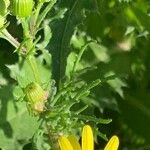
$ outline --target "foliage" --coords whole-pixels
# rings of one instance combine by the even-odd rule
[[[150,119],[149,84],[150,81],[149,40],[150,23],[149,14],[150,5],[148,0],[56,0],[34,0],[34,8],[28,17],[21,17],[11,12],[12,3],[7,0],[0,0],[0,101],[0,148],[4,150],[38,149],[39,150],[58,149],[58,137],[63,134],[64,135],[74,134],[78,136],[84,124],[89,124],[94,128],[96,143],[99,147],[105,145],[107,138],[116,133],[119,137],[121,142],[120,149],[134,150],[146,150],[150,149],[149,128]],[[15,11],[19,13],[25,5],[17,5]],[[37,88],[32,88],[35,84]]]

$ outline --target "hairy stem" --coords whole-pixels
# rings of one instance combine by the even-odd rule
[[[36,61],[34,56],[29,56],[27,59],[28,62],[31,67],[34,77],[36,82],[40,84],[41,80],[40,82],[40,76],[39,72]]]
[[[43,3],[41,2],[39,2],[36,9],[34,14],[31,19],[30,24],[31,35],[34,37],[36,33],[36,26],[39,14],[41,9],[43,5]]]

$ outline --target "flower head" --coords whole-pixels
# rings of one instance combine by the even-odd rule
[[[94,141],[92,128],[88,125],[86,125],[83,127],[82,134],[82,145],[81,147],[77,140],[75,136],[71,136],[65,137],[66,136],[61,136],[58,140],[61,150],[94,150]],[[108,142],[104,149],[105,150],[117,150],[119,146],[119,140],[117,136],[115,135],[113,136],[112,136],[110,140]]]

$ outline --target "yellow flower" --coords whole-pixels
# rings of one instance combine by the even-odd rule
[[[61,136],[58,140],[61,150],[94,150],[94,142],[93,133],[91,127],[89,125],[85,125],[83,128],[82,135],[82,147],[81,147],[76,138],[76,137],[72,136],[64,137],[66,136]],[[119,140],[117,136],[115,135],[113,136],[112,136],[110,140],[108,142],[104,149],[105,150],[117,150],[119,146]]]

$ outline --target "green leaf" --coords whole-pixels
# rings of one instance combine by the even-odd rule
[[[94,117],[83,115],[78,115],[78,118],[82,119],[86,121],[92,121],[98,124],[109,124],[109,123],[113,121],[111,119],[107,119],[97,118],[94,116]]]
[[[61,80],[65,75],[66,66],[67,58],[70,52],[70,47],[69,49],[70,43],[70,41],[74,31],[75,27],[80,23],[81,23],[84,17],[83,18],[83,13],[82,11],[84,7],[83,2],[79,0],[63,0],[65,1],[60,1],[58,4],[58,9],[61,8],[66,8],[67,10],[66,14],[65,14],[63,19],[54,21],[50,24],[51,26],[53,35],[50,43],[48,47],[52,55],[53,64],[52,64],[54,69],[53,70],[53,77],[56,81],[57,85],[58,88],[60,86]],[[87,3],[88,5],[90,1],[87,1]]]
[[[0,111],[1,116],[0,119],[0,148],[2,148],[4,150],[22,150],[23,146],[30,140],[37,129],[39,125],[38,121],[37,123],[37,118],[29,116],[29,114],[27,111],[26,106],[24,102],[19,102],[15,103],[15,102],[12,95],[13,87],[10,85],[9,85],[2,87],[0,90],[0,100],[1,104]]]
[[[25,60],[22,65],[18,64],[11,65],[7,65],[7,66],[10,70],[11,71],[10,74],[12,78],[18,81],[19,85],[23,88],[24,88],[30,83],[34,81],[35,81],[35,80],[32,69],[29,63]],[[42,84],[46,84],[46,83],[50,82],[51,73],[49,72],[51,61],[51,56],[45,51],[44,53],[35,60],[37,64],[37,69],[39,73],[40,79]],[[46,65],[43,65],[43,61],[47,62],[46,63]]]

